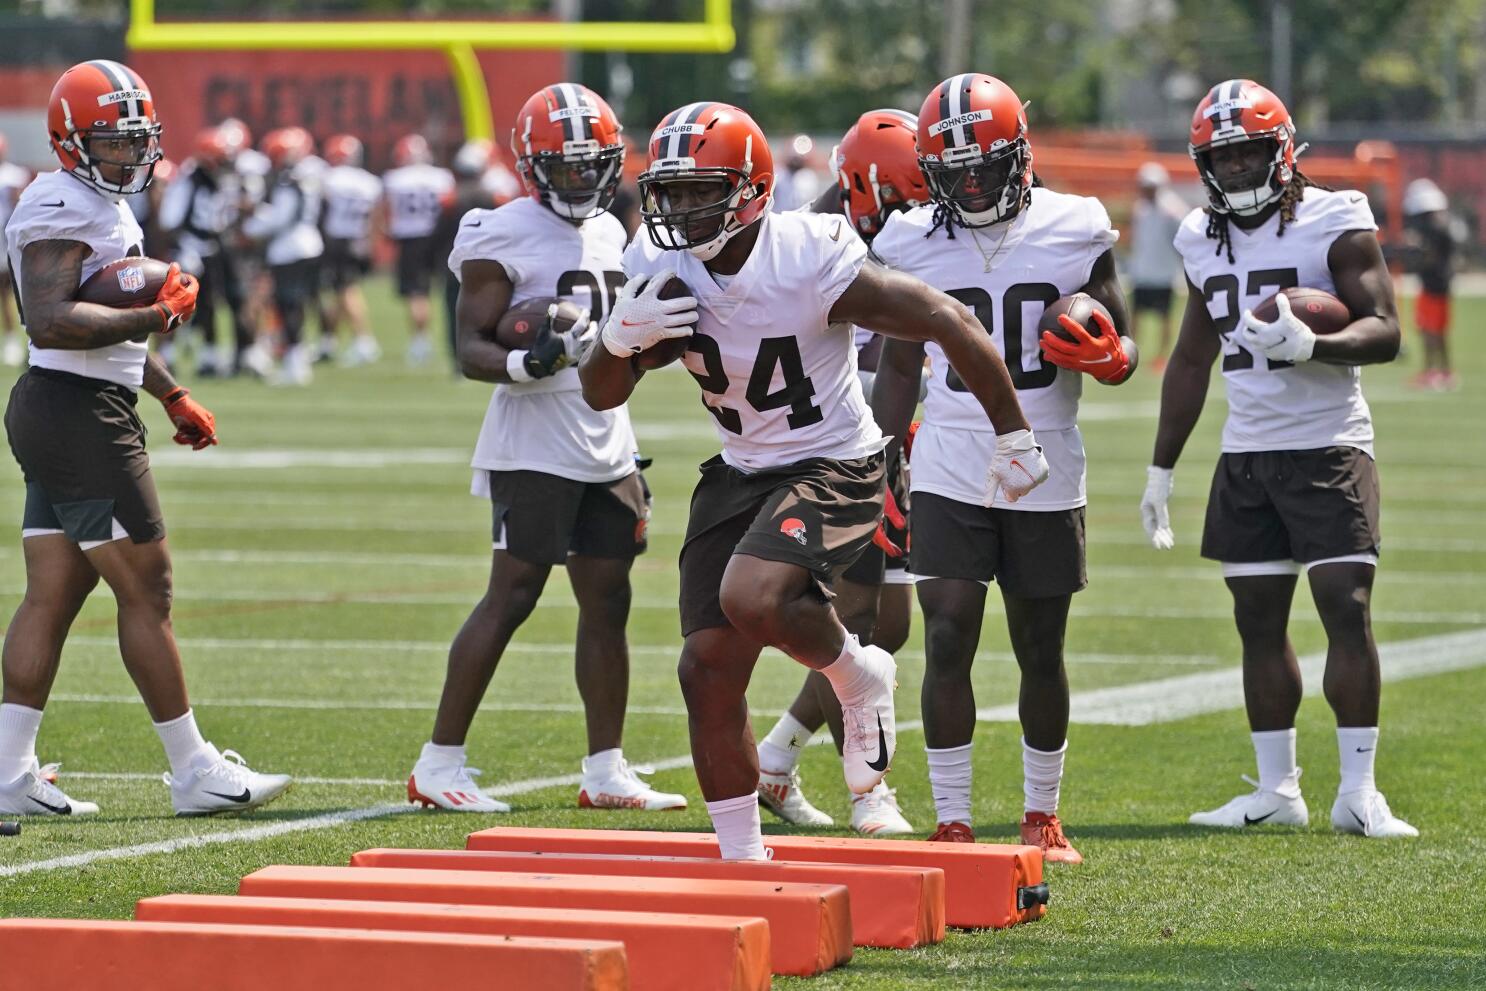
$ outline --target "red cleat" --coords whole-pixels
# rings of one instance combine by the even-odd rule
[[[928,842],[976,843],[975,837],[969,825],[965,823],[957,822],[940,823],[934,833],[929,837]]]
[[[1057,816],[1036,812],[1030,812],[1025,815],[1020,828],[1022,843],[1039,847],[1043,852],[1044,862],[1078,864],[1083,862],[1081,854],[1071,846],[1063,832],[1061,823]]]

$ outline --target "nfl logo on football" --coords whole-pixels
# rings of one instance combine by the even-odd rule
[[[128,266],[117,270],[117,276],[120,288],[124,293],[135,293],[144,288],[146,281],[142,268],[138,266]]]

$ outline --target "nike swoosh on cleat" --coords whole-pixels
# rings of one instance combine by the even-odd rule
[[[72,809],[70,804],[65,803],[59,806],[50,804],[32,796],[28,796],[32,802],[55,814],[62,815],[68,815],[72,813]]]
[[[1273,816],[1279,810],[1273,810],[1260,817],[1254,818],[1244,815],[1244,824],[1247,826],[1261,823]]]
[[[888,766],[888,756],[886,752],[886,746],[885,733],[881,723],[880,714],[877,718],[879,730],[879,752],[877,760],[867,762],[867,766],[876,771],[885,772]]]
[[[1349,808],[1348,810],[1355,820],[1365,833],[1367,829],[1367,824],[1355,811]]]
[[[239,795],[235,795],[225,794],[207,791],[206,794],[237,803],[245,803],[251,801],[251,793],[246,787]]]

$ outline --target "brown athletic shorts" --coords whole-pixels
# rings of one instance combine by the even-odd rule
[[[692,497],[687,530],[680,557],[680,614],[683,637],[698,630],[730,625],[719,601],[722,577],[732,555],[739,554],[798,565],[811,573],[824,589],[869,545],[882,511],[885,455],[879,454],[856,460],[813,459],[759,472],[740,472],[716,456],[700,466],[701,476]]]
[[[31,368],[14,383],[5,414],[5,425],[10,448],[21,468],[26,487],[22,531],[60,531],[77,543],[104,542],[114,538],[114,520],[135,544],[163,539],[165,528],[145,448],[146,431],[136,411],[137,393],[123,385],[44,368]]]
[[[612,482],[587,483],[533,470],[488,472],[492,507],[492,538],[495,546],[528,563],[556,565],[564,564],[570,554],[607,558],[630,559],[644,552],[647,545],[647,530],[650,513],[650,492],[639,470]]]
[[[1229,563],[1249,563],[1282,560],[1304,563],[1357,554],[1377,553],[1380,546],[1380,489],[1375,463],[1365,451],[1340,445],[1325,449],[1221,454],[1212,479],[1201,549],[1202,557]]]
[[[912,538],[909,568],[922,582],[939,578],[998,582],[1006,593],[1020,598],[1039,598],[1068,595],[1083,589],[1087,583],[1085,557],[1085,509],[1034,511],[991,508],[966,503],[921,490],[914,494],[910,527]]]

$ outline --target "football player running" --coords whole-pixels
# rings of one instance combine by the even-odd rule
[[[14,384],[5,415],[6,435],[26,481],[22,533],[27,585],[25,596],[5,634],[0,712],[0,814],[62,815],[96,813],[97,804],[68,797],[56,784],[55,765],[40,766],[34,749],[68,629],[100,577],[115,594],[120,652],[162,742],[171,768],[165,779],[178,816],[249,810],[274,799],[290,786],[289,776],[252,772],[234,751],[219,751],[202,737],[190,706],[171,624],[171,562],[136,405],[140,388],[161,400],[177,430],[174,440],[198,450],[217,443],[213,416],[176,384],[160,359],[148,351],[149,334],[170,334],[193,314],[198,284],[174,265],[152,306],[118,309],[73,300],[80,285],[110,262],[142,253],[142,233],[123,197],[147,188],[159,158],[159,125],[148,86],[133,70],[114,61],[96,60],[75,65],[61,76],[50,96],[47,120],[51,145],[63,168],[40,176],[25,190],[6,231],[9,260],[18,277],[22,315],[30,340],[30,368]]]
[[[684,796],[658,792],[639,778],[620,750],[630,677],[626,635],[633,559],[645,549],[650,496],[636,465],[635,440],[625,407],[599,412],[585,404],[573,362],[598,333],[597,322],[554,335],[550,316],[528,350],[508,350],[494,341],[494,330],[509,307],[536,298],[562,297],[583,307],[601,321],[623,281],[619,268],[627,235],[609,211],[622,177],[624,148],[617,119],[601,97],[579,84],[558,83],[535,92],[518,113],[512,141],[527,195],[496,209],[471,209],[460,223],[448,266],[461,285],[456,309],[458,362],[465,377],[496,384],[473,457],[474,492],[492,500],[494,548],[489,586],[453,642],[436,723],[408,781],[409,800],[456,811],[505,812],[510,807],[479,789],[466,762],[466,741],[475,713],[510,638],[535,608],[553,566],[565,564],[578,606],[575,675],[585,705],[588,745],[578,797],[581,808],[685,809]]]
[[[811,208],[822,213],[845,214],[869,246],[889,215],[928,200],[928,189],[916,157],[917,117],[894,108],[868,111],[848,130],[831,156],[838,181]],[[907,641],[911,613],[912,577],[906,570],[906,518],[908,511],[906,459],[897,457],[889,464],[884,517],[872,542],[839,578],[834,605],[844,627],[864,644],[876,645],[892,655]],[[821,726],[828,722],[839,754],[843,740],[840,708],[830,684],[821,673],[812,670],[791,706],[759,744],[760,800],[770,811],[794,825],[832,826],[832,817],[814,807],[804,796],[797,767],[804,746]],[[868,835],[895,835],[913,832],[899,808],[895,794],[884,781],[867,794],[850,796],[852,829]],[[859,376],[868,396],[883,343],[882,336],[859,329],[854,331]]]
[[[597,409],[617,408],[633,392],[640,375],[634,356],[668,339],[689,338],[684,364],[702,388],[704,405],[715,421],[723,452],[702,465],[680,560],[680,616],[684,643],[678,671],[689,714],[693,760],[724,859],[763,859],[757,790],[759,771],[745,694],[758,654],[766,644],[825,674],[841,703],[845,734],[843,764],[849,790],[864,795],[880,783],[893,757],[895,665],[891,655],[848,634],[830,603],[829,583],[868,546],[882,512],[887,442],[871,416],[858,381],[851,323],[890,336],[936,340],[1007,440],[982,484],[1020,497],[1046,478],[1046,466],[1019,407],[1005,366],[969,310],[917,280],[867,262],[867,248],[843,216],[769,211],[774,166],[765,134],[746,113],[725,103],[697,102],[668,114],[650,137],[650,165],[639,181],[646,237],[635,237],[624,257],[627,281],[599,339],[580,364],[585,398]],[[675,275],[695,294],[661,298]]]
[[[1374,778],[1380,692],[1379,660],[1370,625],[1370,600],[1379,549],[1379,493],[1370,410],[1360,390],[1360,366],[1394,360],[1401,335],[1391,284],[1365,194],[1319,187],[1298,170],[1295,126],[1279,97],[1251,80],[1233,79],[1214,86],[1193,114],[1189,147],[1210,200],[1186,218],[1174,242],[1184,261],[1190,296],[1163,383],[1159,425],[1141,509],[1145,529],[1158,550],[1174,545],[1168,510],[1174,466],[1203,408],[1212,364],[1221,355],[1229,409],[1206,511],[1201,556],[1218,561],[1231,594],[1242,648],[1246,707],[1259,774],[1253,791],[1190,819],[1198,825],[1240,828],[1262,823],[1305,826],[1310,818],[1299,788],[1295,720],[1303,689],[1287,625],[1297,579],[1304,571],[1328,639],[1323,692],[1336,718],[1341,784],[1330,814],[1335,830],[1372,837],[1417,836],[1417,829],[1393,815]],[[1252,312],[1268,296],[1291,286],[1324,290],[1339,297],[1354,320],[1338,333],[1318,338],[1279,297],[1275,321],[1259,321]]]
[[[914,442],[910,564],[925,622],[926,666],[921,698],[929,774],[939,822],[933,840],[971,842],[972,746],[976,712],[971,675],[990,580],[999,583],[1011,643],[1021,674],[1019,702],[1024,780],[1023,842],[1039,846],[1049,862],[1080,863],[1057,818],[1070,702],[1063,652],[1071,596],[1085,586],[1085,457],[1076,417],[1086,375],[1107,386],[1127,381],[1137,361],[1111,249],[1118,236],[1099,200],[1054,192],[1036,183],[1023,104],[1009,86],[988,74],[966,73],[947,78],[928,95],[919,114],[917,150],[934,204],[892,216],[874,243],[874,251],[888,267],[918,276],[974,310],[1003,356],[1022,407],[1043,446],[1052,480],[1022,500],[1012,491],[983,498],[980,479],[1005,442],[981,416],[979,406],[937,345],[889,341],[879,366],[872,406],[885,430],[900,434],[913,412],[925,350],[932,370],[922,426]],[[1070,319],[1063,323],[1076,345],[1037,331],[1044,307],[1076,291],[1102,302],[1113,320],[1097,316],[1098,337]]]

